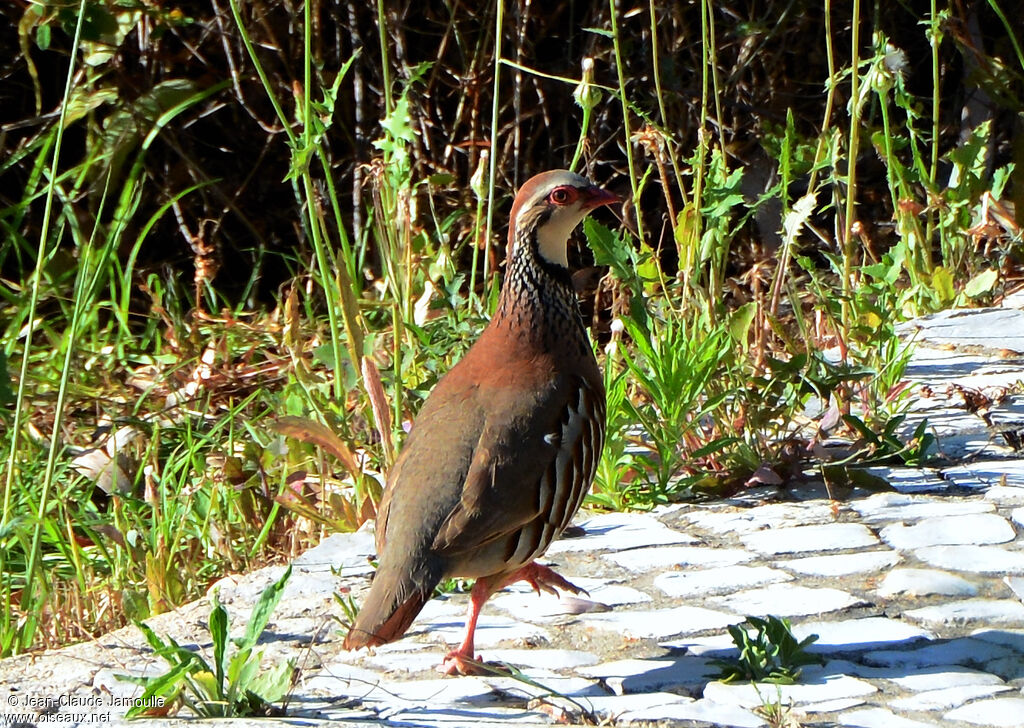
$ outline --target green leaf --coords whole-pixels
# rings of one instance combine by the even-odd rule
[[[964,292],[969,298],[974,298],[991,293],[998,279],[998,272],[993,269],[989,269],[977,274],[968,281],[964,287]]]
[[[166,642],[159,637],[145,623],[137,622],[137,626],[143,634],[147,641],[154,650],[154,654],[160,657],[173,666],[180,664],[190,665],[197,669],[210,669],[205,661],[198,655],[178,645],[176,641],[168,637]]]
[[[245,634],[238,645],[240,649],[250,648],[254,646],[265,628],[273,611],[280,600],[286,583],[292,572],[292,567],[289,565],[279,580],[265,589],[262,593],[250,616]]]
[[[37,27],[36,32],[36,44],[39,49],[45,51],[49,49],[51,41],[51,29],[48,24],[44,24]]]
[[[415,140],[415,133],[411,125],[411,118],[409,112],[409,104],[406,96],[402,95],[398,99],[392,112],[381,123],[381,127],[387,132],[389,137],[394,140],[401,140],[410,143]]]
[[[12,404],[15,400],[15,395],[11,385],[11,380],[7,365],[7,359],[4,352],[0,349],[0,405],[5,405]]]
[[[956,294],[954,286],[953,276],[947,268],[938,265],[933,273],[931,283],[933,291],[935,292],[941,305],[950,305],[956,298]]]
[[[330,344],[323,344],[313,349],[313,356],[315,360],[324,365],[327,369],[332,371],[336,368],[336,364],[333,353],[333,350]]]
[[[757,305],[755,301],[749,301],[730,314],[728,320],[728,332],[731,339],[740,344],[746,349],[748,338],[749,329],[754,319],[757,309]]]
[[[1002,198],[1005,186],[1011,178],[1015,167],[1014,163],[1010,163],[993,171],[991,179],[991,193],[992,197],[998,200]]]
[[[209,627],[213,643],[215,676],[220,699],[224,697],[224,688],[225,672],[227,664],[226,651],[228,640],[228,615],[224,606],[220,602],[217,594],[215,591],[212,597],[213,607],[209,621]]]
[[[185,684],[185,677],[189,670],[189,665],[183,663],[170,670],[162,675],[146,679],[146,686],[143,693],[135,703],[125,712],[125,717],[129,719],[136,717],[145,711],[156,702],[153,698],[164,698],[163,705],[173,702],[181,691]],[[123,679],[124,676],[117,675],[118,679]]]
[[[595,264],[599,266],[608,266],[619,279],[625,282],[629,281],[632,276],[632,262],[631,249],[624,245],[622,238],[616,235],[607,227],[589,217],[584,220],[584,231],[586,239],[594,254]]]
[[[248,691],[259,670],[262,651],[253,654],[251,648],[246,647],[235,653],[228,670],[229,690],[227,697],[228,701],[234,703]]]
[[[249,690],[267,703],[276,703],[283,699],[291,687],[295,666],[294,659],[276,663],[272,668],[263,672],[250,682]]]

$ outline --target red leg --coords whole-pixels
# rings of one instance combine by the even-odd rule
[[[500,583],[495,587],[492,583],[491,578],[484,577],[476,580],[470,594],[470,605],[467,618],[465,636],[459,647],[447,654],[439,670],[448,675],[460,674],[465,675],[480,673],[480,669],[465,660],[478,660],[474,648],[474,634],[481,609],[491,594],[504,584]]]
[[[459,647],[447,654],[439,670],[449,675],[459,674],[463,675],[478,674],[482,672],[478,667],[466,661],[480,661],[474,650],[474,636],[477,623],[483,605],[493,593],[516,581],[527,581],[538,594],[542,591],[557,595],[559,589],[576,594],[587,592],[569,582],[549,567],[532,562],[507,576],[479,578],[475,583],[470,596],[470,606],[467,618],[465,637]]]

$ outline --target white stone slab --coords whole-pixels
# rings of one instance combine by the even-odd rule
[[[880,617],[865,618],[837,621],[821,621],[805,622],[793,625],[792,631],[797,640],[802,640],[812,634],[817,634],[819,638],[807,648],[808,652],[832,654],[836,652],[861,651],[891,645],[925,639],[933,639],[934,635],[926,630],[895,619]]]
[[[941,570],[901,568],[894,569],[886,575],[876,591],[881,597],[891,597],[901,594],[912,596],[940,595],[961,596],[974,596],[977,592],[977,587],[963,577]]]
[[[1024,601],[1024,577],[1016,576],[1006,576],[1002,580],[1018,599]]]
[[[829,659],[824,668],[826,674],[843,674],[875,681],[887,679],[893,675],[895,671],[891,668],[869,666],[859,661],[855,662],[843,659]]]
[[[961,487],[983,487],[989,490],[994,487],[1007,486],[1014,488],[1024,488],[1024,460],[997,459],[984,461],[980,460],[943,469],[943,476]]]
[[[732,565],[753,559],[756,555],[746,550],[731,548],[716,548],[700,546],[665,546],[663,547],[646,548],[605,555],[607,559],[631,571],[640,573],[656,569],[674,566],[695,566],[708,568]]]
[[[798,616],[824,613],[852,606],[861,601],[847,592],[830,588],[816,588],[790,584],[776,584],[760,588],[742,591],[723,597],[716,597],[711,600],[728,610],[745,615],[761,615],[770,614],[781,617]]]
[[[928,518],[909,526],[899,523],[890,524],[881,530],[880,535],[883,540],[895,549],[906,550],[936,545],[997,544],[1012,541],[1015,537],[1014,529],[1007,520],[996,514],[974,514],[970,515]]]
[[[349,679],[339,679],[332,667],[325,666],[321,673],[303,681],[303,693],[320,696],[358,695],[362,701],[400,709],[413,707],[427,701],[434,706],[449,704],[469,703],[477,705],[492,705],[498,702],[498,697],[490,686],[477,677],[459,678],[458,680],[439,678],[419,680],[396,681],[392,680],[364,681]]]
[[[547,622],[562,616],[594,611],[608,611],[610,607],[651,602],[651,597],[645,593],[631,587],[613,584],[597,579],[566,576],[569,581],[590,593],[577,595],[569,593],[550,594],[546,592],[536,593],[526,583],[520,582],[509,587],[506,591],[489,601],[487,605],[504,610],[513,616],[531,621]]]
[[[475,644],[477,648],[485,648],[494,646],[503,641],[518,641],[532,644],[550,640],[550,635],[546,630],[536,625],[502,616],[489,614],[485,610],[479,619],[475,633]],[[417,622],[414,626],[419,628],[431,642],[452,645],[460,643],[465,633],[464,619],[441,619],[424,622]]]
[[[999,728],[1017,728],[1021,726],[1024,713],[1024,698],[1018,697],[1008,697],[974,702],[960,707],[944,714],[943,719],[953,721],[962,721],[978,725],[991,726]]]
[[[801,706],[800,712],[805,714],[824,713],[829,713],[847,710],[864,704],[865,700],[861,698],[843,698],[816,703],[812,703]]]
[[[505,663],[521,668],[533,668],[552,670],[574,669],[583,666],[596,664],[599,660],[598,655],[575,650],[537,648],[535,649],[488,649],[481,657],[489,663]],[[366,658],[364,662],[389,672],[402,672],[415,673],[435,670],[443,661],[447,650],[431,649],[401,653],[396,652],[382,653],[378,649],[377,653]]]
[[[1005,675],[1012,678],[1017,682],[1022,675],[1022,658],[1020,654],[1015,654],[1011,656],[992,660],[984,664],[983,668],[987,671],[1000,675]]]
[[[867,474],[883,479],[899,494],[943,492],[950,489],[950,485],[931,471],[914,468],[906,468],[887,466],[864,467]]]
[[[937,498],[932,496],[912,495],[897,493],[876,493],[861,501],[852,503],[851,507],[860,514],[864,521],[871,524],[898,521],[911,521],[923,518],[964,515],[993,512],[995,508],[993,504],[979,500]]]
[[[481,677],[485,682],[502,695],[522,698],[528,700],[538,697],[546,697],[551,694],[566,696],[576,700],[606,695],[606,691],[598,685],[596,681],[575,675],[564,675],[542,669],[531,668],[522,672],[525,680],[516,677],[500,675],[487,675]]]
[[[367,723],[374,726],[383,725],[396,727],[419,728],[504,728],[508,726],[531,726],[546,725],[551,722],[551,715],[540,710],[525,710],[519,707],[509,707],[495,706],[484,709],[474,705],[468,707],[460,705],[445,707],[434,707],[429,705],[406,706],[376,716],[376,720],[370,719]],[[354,721],[347,720],[348,714],[339,713],[332,716],[328,714],[333,720],[341,721],[340,726],[355,725]]]
[[[831,506],[820,502],[800,504],[771,504],[748,508],[723,507],[718,505],[692,510],[685,517],[695,525],[718,534],[733,533],[743,534],[782,527],[797,523],[808,524],[829,522],[832,518]]]
[[[992,574],[1024,574],[1024,552],[1010,550],[997,546],[953,545],[951,546],[932,546],[919,549],[914,552],[915,556],[928,564],[941,568],[968,572]]]
[[[899,324],[896,329],[902,336],[917,331],[916,339],[922,347],[927,345],[935,348],[964,347],[987,349],[994,351],[1009,350],[1024,354],[1024,311],[1010,308],[986,308],[982,309],[951,309]]]
[[[747,587],[793,580],[793,577],[782,571],[764,566],[753,567],[739,565],[722,567],[717,569],[683,572],[669,572],[657,576],[653,584],[671,597],[690,597],[731,592]]]
[[[329,575],[339,570],[342,577],[372,573],[374,570],[368,559],[376,553],[373,528],[365,527],[355,532],[332,534],[293,560],[293,569]]]
[[[690,721],[732,728],[764,728],[766,722],[749,711],[733,705],[724,705],[704,699],[691,702],[680,702],[660,706],[650,711],[640,710],[628,712],[620,717],[619,724],[629,722],[677,724],[682,721]]]
[[[583,577],[573,575],[566,577],[570,582],[587,592],[592,600],[611,606],[642,603],[651,601],[650,595],[632,587],[610,582],[606,578]],[[504,590],[505,594],[537,597],[537,592],[526,582],[519,581],[511,585]],[[548,594],[553,600],[558,598]]]
[[[579,621],[583,624],[617,632],[628,638],[637,639],[648,638],[663,639],[680,634],[689,634],[712,630],[718,630],[742,621],[742,617],[727,612],[683,605],[678,607],[658,610],[641,610],[579,615]]]
[[[694,702],[693,698],[665,692],[651,692],[643,694],[590,696],[579,702],[594,714],[621,725],[632,721],[645,720],[655,721],[666,720],[666,706]]]
[[[549,554],[580,551],[621,550],[659,545],[696,543],[697,539],[693,536],[671,529],[652,515],[627,512],[616,512],[591,517],[579,524],[586,532],[585,536],[578,538],[564,538],[554,542],[548,550]]]
[[[933,667],[902,675],[895,675],[889,678],[894,683],[904,690],[917,691],[929,691],[970,686],[997,686],[1006,684],[1001,678],[995,675],[966,667],[956,665]]]
[[[684,651],[687,655],[712,657],[735,656],[739,654],[730,635],[726,631],[721,633],[704,636],[690,636],[678,639],[662,641],[658,643],[660,647],[673,650]]]
[[[600,660],[598,655],[580,650],[537,648],[527,648],[525,649],[496,649],[488,650],[486,657],[489,661],[506,663],[519,667],[527,667],[553,671],[571,669],[597,664]]]
[[[399,710],[420,707],[426,704],[431,708],[436,709],[450,705],[494,706],[500,701],[500,697],[482,677],[471,676],[454,679],[443,677],[428,679],[386,683],[363,700],[368,697]]]
[[[1024,629],[1000,628],[981,627],[970,634],[970,637],[1004,647],[1008,647],[1024,654]]]
[[[985,493],[985,499],[1002,506],[1012,505],[1017,506],[1024,506],[1024,487],[1018,486],[1010,486],[996,485],[989,488]]]
[[[378,714],[371,724],[394,726],[417,726],[417,728],[457,728],[464,725],[465,713],[472,712],[477,726],[494,726],[508,723],[512,725],[529,725],[529,721],[522,719],[520,716],[533,716],[534,723],[547,721],[547,716],[539,711],[521,711],[519,716],[514,715],[514,709],[496,705],[427,704],[415,705],[407,703],[402,705],[375,705]],[[342,725],[348,725],[347,716],[343,711],[326,712],[325,717],[329,720],[340,720]]]
[[[640,693],[650,693],[662,690],[670,690],[692,694],[700,690],[708,680],[707,674],[715,672],[715,668],[709,665],[710,659],[686,655],[676,659],[625,659],[582,668],[575,672],[588,677],[600,679],[617,695]]]
[[[892,650],[867,652],[861,657],[865,665],[905,668],[919,668],[941,666],[973,664],[984,664],[993,660],[1018,654],[1005,647],[975,638],[961,638],[942,643],[933,644],[914,650]]]
[[[456,621],[465,618],[468,608],[468,595],[451,593],[444,596],[433,598],[427,601],[414,623],[414,629],[418,624],[438,621]],[[390,647],[394,645],[386,645]]]
[[[335,659],[345,661],[353,655],[362,655],[369,654],[375,656],[393,654],[391,653],[401,654],[420,651],[424,652],[437,651],[439,648],[435,645],[419,642],[409,639],[400,639],[400,640],[373,648],[372,650],[365,653],[361,650],[357,652],[339,652]]]
[[[978,354],[972,354],[950,348],[933,348],[921,345],[915,348],[914,355],[909,363],[908,368],[911,377],[916,378],[949,380],[957,375],[968,376],[991,361],[991,357]]]
[[[407,673],[436,672],[443,662],[448,650],[435,648],[416,651],[377,653],[365,658],[363,663],[368,664],[392,674],[397,673]],[[487,654],[484,659],[491,660],[491,655]]]
[[[830,523],[828,524],[779,528],[742,535],[741,539],[746,547],[763,554],[773,554],[815,551],[826,551],[859,548],[877,545],[879,540],[863,524],[849,523]]]
[[[1001,599],[985,599],[980,598],[953,602],[906,611],[903,614],[906,618],[935,626],[960,626],[978,623],[989,625],[1014,625],[1024,624],[1024,604],[1017,600]]]
[[[842,726],[849,726],[853,728],[933,728],[934,724],[915,720],[894,714],[893,712],[884,708],[866,708],[859,710],[841,713],[838,717],[838,724]]]
[[[789,685],[758,684],[756,687],[749,683],[726,684],[718,681],[708,683],[704,690],[704,697],[715,702],[733,704],[750,709],[754,708],[762,704],[764,698],[774,701],[780,697],[783,704],[791,703],[797,706],[810,703],[820,703],[826,701],[870,695],[877,692],[877,688],[869,682],[846,675],[825,675],[811,665],[805,669],[799,684]]]
[[[857,573],[880,571],[899,562],[902,558],[897,552],[890,550],[870,551],[848,554],[839,554],[805,557],[775,562],[775,565],[798,573],[819,576],[842,576]]]
[[[958,707],[970,701],[1008,691],[1013,688],[1006,685],[965,685],[921,692],[914,695],[894,699],[888,703],[890,707],[899,710],[920,710],[924,711],[933,710],[947,710]]]

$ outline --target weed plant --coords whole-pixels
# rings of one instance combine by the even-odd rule
[[[214,592],[209,623],[213,649],[212,664],[196,652],[182,647],[172,638],[159,636],[145,623],[138,624],[156,656],[164,660],[170,669],[162,675],[143,678],[119,676],[122,680],[142,685],[144,690],[138,701],[126,714],[127,718],[156,714],[167,715],[185,706],[198,718],[235,718],[280,715],[282,710],[274,705],[285,698],[293,685],[295,665],[293,660],[280,661],[270,667],[261,666],[263,650],[256,647],[282,595],[291,571],[289,566],[279,580],[265,589],[254,606],[243,635],[233,640],[229,638],[230,622],[228,613]]]
[[[98,0],[42,1],[7,11],[0,130],[0,484],[0,655],[80,640],[193,599],[221,574],[291,557],[332,530],[357,528],[374,514],[386,471],[427,391],[468,347],[495,306],[504,251],[502,223],[511,193],[530,173],[568,165],[629,196],[618,230],[607,216],[587,221],[578,282],[604,370],[609,400],[609,433],[590,506],[621,509],[734,490],[749,482],[782,482],[804,470],[823,422],[806,418],[815,406],[858,446],[858,458],[927,458],[929,432],[900,429],[907,351],[894,332],[899,319],[947,307],[996,302],[1016,277],[1023,249],[1013,203],[1024,204],[1018,166],[1024,66],[1020,34],[994,2],[931,8],[922,15],[881,3],[771,5],[647,3],[624,15],[617,6],[481,4],[311,3],[215,1],[178,7]],[[984,91],[967,124],[957,98]]]
[[[716,678],[724,682],[747,681],[780,685],[788,685],[797,682],[804,666],[812,664],[823,664],[823,657],[806,652],[806,648],[818,639],[818,635],[813,634],[799,641],[792,634],[790,621],[770,615],[763,618],[750,616],[742,623],[730,626],[728,630],[739,653],[738,657],[712,660],[710,664],[721,669]]]

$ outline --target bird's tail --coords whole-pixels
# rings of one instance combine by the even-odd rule
[[[439,569],[427,568],[416,570],[380,568],[375,576],[370,591],[344,641],[344,648],[350,650],[376,646],[394,641],[403,636],[432,594],[441,577]]]

